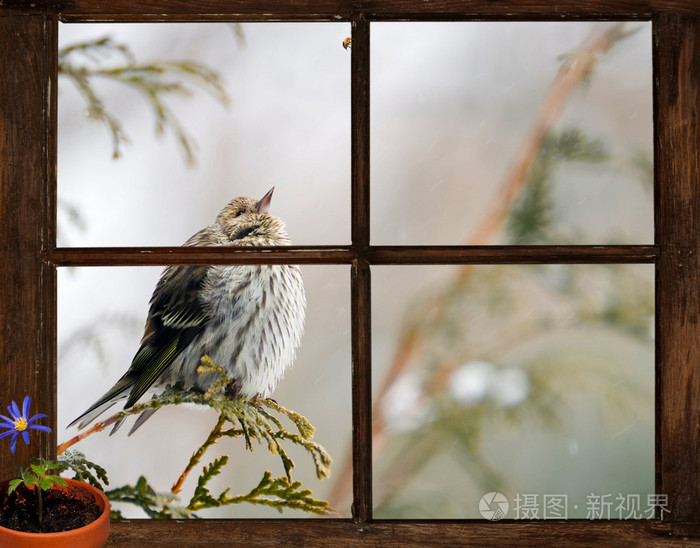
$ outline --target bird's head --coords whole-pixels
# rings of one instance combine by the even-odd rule
[[[289,245],[290,241],[283,221],[268,213],[274,187],[258,201],[247,197],[239,197],[232,200],[217,216],[216,223],[221,231],[228,245],[257,246]]]

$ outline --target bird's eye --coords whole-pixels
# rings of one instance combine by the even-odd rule
[[[242,215],[245,211],[244,209],[240,209],[242,210],[238,210],[235,214],[235,217],[238,217]]]

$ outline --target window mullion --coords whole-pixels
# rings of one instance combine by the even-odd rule
[[[609,246],[591,245],[529,245],[527,246],[371,246],[368,255],[371,264],[537,264],[600,264],[653,263],[659,254],[657,247],[644,245],[613,245]]]
[[[371,519],[372,503],[372,472],[371,366],[370,307],[371,295],[369,265],[367,257],[370,230],[369,177],[369,22],[361,15],[352,21],[351,100],[352,184],[351,227],[352,245],[355,255],[352,271],[352,368],[353,464],[353,520],[363,524]]]
[[[154,266],[175,264],[349,264],[355,256],[348,246],[284,246],[261,248],[225,246],[211,247],[180,246],[178,247],[113,247],[59,248],[47,253],[47,259],[56,266]]]
[[[700,315],[698,292],[700,285],[700,186],[697,175],[700,171],[700,95],[697,88],[697,76],[700,72],[700,48],[697,37],[700,33],[700,16],[660,13],[653,24],[656,128],[655,164],[656,176],[656,242],[661,252],[657,265],[657,386],[656,390],[657,444],[657,493],[668,496],[669,511],[665,519],[674,522],[696,522],[700,511],[700,429],[700,333],[698,322]]]

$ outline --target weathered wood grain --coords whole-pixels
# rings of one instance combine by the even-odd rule
[[[370,268],[366,255],[370,240],[370,132],[369,119],[370,29],[367,20],[360,18],[352,23],[351,96],[352,123],[351,128],[352,158],[351,168],[352,200],[351,220],[352,249],[356,258],[353,262],[351,283],[352,377],[352,415],[353,419],[352,440],[352,470],[348,470],[353,479],[353,495],[352,514],[355,521],[361,524],[369,521],[372,516],[371,370],[371,287]]]
[[[653,263],[659,254],[657,246],[473,246],[369,246],[361,249],[356,246],[280,247],[266,249],[170,247],[118,248],[59,248],[47,253],[47,261],[58,266],[103,266],[189,264],[234,264],[245,263],[278,264],[349,264],[361,254],[371,265],[402,264],[527,264],[550,263],[556,264],[637,263]]]
[[[40,16],[0,17],[0,135],[0,404],[4,407],[14,400],[21,406],[25,394],[32,398],[32,414],[40,411],[50,415],[48,424],[54,423],[54,432],[48,435],[32,431],[32,445],[28,447],[18,440],[16,455],[11,455],[5,443],[0,451],[0,477],[6,478],[15,475],[18,463],[27,464],[31,455],[55,453],[56,386],[55,357],[55,270],[42,260],[44,253],[55,240],[48,210],[54,206],[50,188],[55,188],[55,64],[57,37],[56,24]]]
[[[62,20],[121,21],[143,20],[160,21],[185,21],[205,18],[210,21],[250,19],[261,20],[348,20],[361,13],[369,20],[404,20],[408,18],[437,20],[461,18],[474,19],[534,19],[543,20],[615,18],[620,19],[645,19],[658,12],[697,13],[697,3],[689,0],[560,0],[553,2],[542,0],[432,0],[428,2],[421,0],[267,0],[263,3],[255,0],[137,0],[117,2],[106,0],[0,0],[0,7],[10,13],[31,13],[58,14]]]
[[[350,264],[355,256],[350,247],[327,246],[317,247],[280,247],[268,248],[220,247],[216,248],[186,247],[168,247],[58,248],[47,254],[47,260],[57,266],[98,266],[137,265],[142,266],[176,264],[232,264],[249,263],[272,264],[308,264],[312,263],[337,264]]]
[[[660,252],[657,271],[657,492],[668,495],[670,512],[668,519],[674,521],[688,521],[700,519],[700,237],[700,75],[700,16],[690,17],[662,13],[654,23],[654,34],[656,85],[657,134],[656,159],[656,239]]]
[[[282,546],[306,546],[355,547],[380,546],[384,548],[404,548],[412,546],[578,546],[582,547],[603,546],[626,547],[699,546],[700,542],[679,537],[671,538],[672,531],[669,526],[652,522],[636,521],[591,521],[581,520],[565,522],[535,521],[460,522],[448,521],[386,521],[363,524],[337,520],[197,520],[193,522],[135,520],[114,522],[106,547],[144,546],[157,547],[188,546],[259,546],[275,548]],[[697,530],[686,528],[684,532],[697,534]]]
[[[526,0],[384,0],[301,0],[95,1],[0,0],[0,321],[0,404],[31,395],[38,410],[55,415],[56,399],[55,318],[56,265],[131,265],[259,262],[332,263],[353,264],[353,397],[355,493],[354,521],[342,520],[270,520],[116,521],[107,546],[325,545],[344,546],[374,545],[395,546],[447,544],[506,545],[517,539],[524,544],[588,546],[602,544],[634,546],[699,545],[685,537],[700,538],[700,147],[700,3],[683,0],[572,0],[553,2]],[[354,20],[354,46],[362,53],[369,44],[368,21],[400,19],[650,19],[654,20],[656,147],[656,241],[654,246],[412,247],[369,245],[368,100],[362,96],[368,84],[361,78],[353,81],[353,171],[352,245],[231,252],[175,248],[55,249],[56,20],[272,20]],[[668,495],[670,512],[662,522],[616,521],[529,522],[371,521],[370,379],[370,267],[374,264],[583,263],[657,263],[657,492]],[[54,433],[28,449],[20,442],[15,458],[0,450],[0,474],[6,477],[38,449],[49,455],[55,446]],[[354,71],[368,70],[368,60],[359,54],[353,56]]]

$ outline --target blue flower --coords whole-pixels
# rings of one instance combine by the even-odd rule
[[[0,428],[9,428],[9,430],[0,434],[0,438],[12,435],[10,447],[11,452],[14,453],[18,436],[21,432],[24,443],[29,444],[29,428],[46,432],[50,432],[52,428],[31,423],[39,418],[48,417],[44,414],[37,414],[28,419],[31,400],[29,396],[25,396],[21,413],[15,401],[12,402],[12,405],[7,407],[12,418],[0,414],[0,418],[5,422],[0,423]]]

